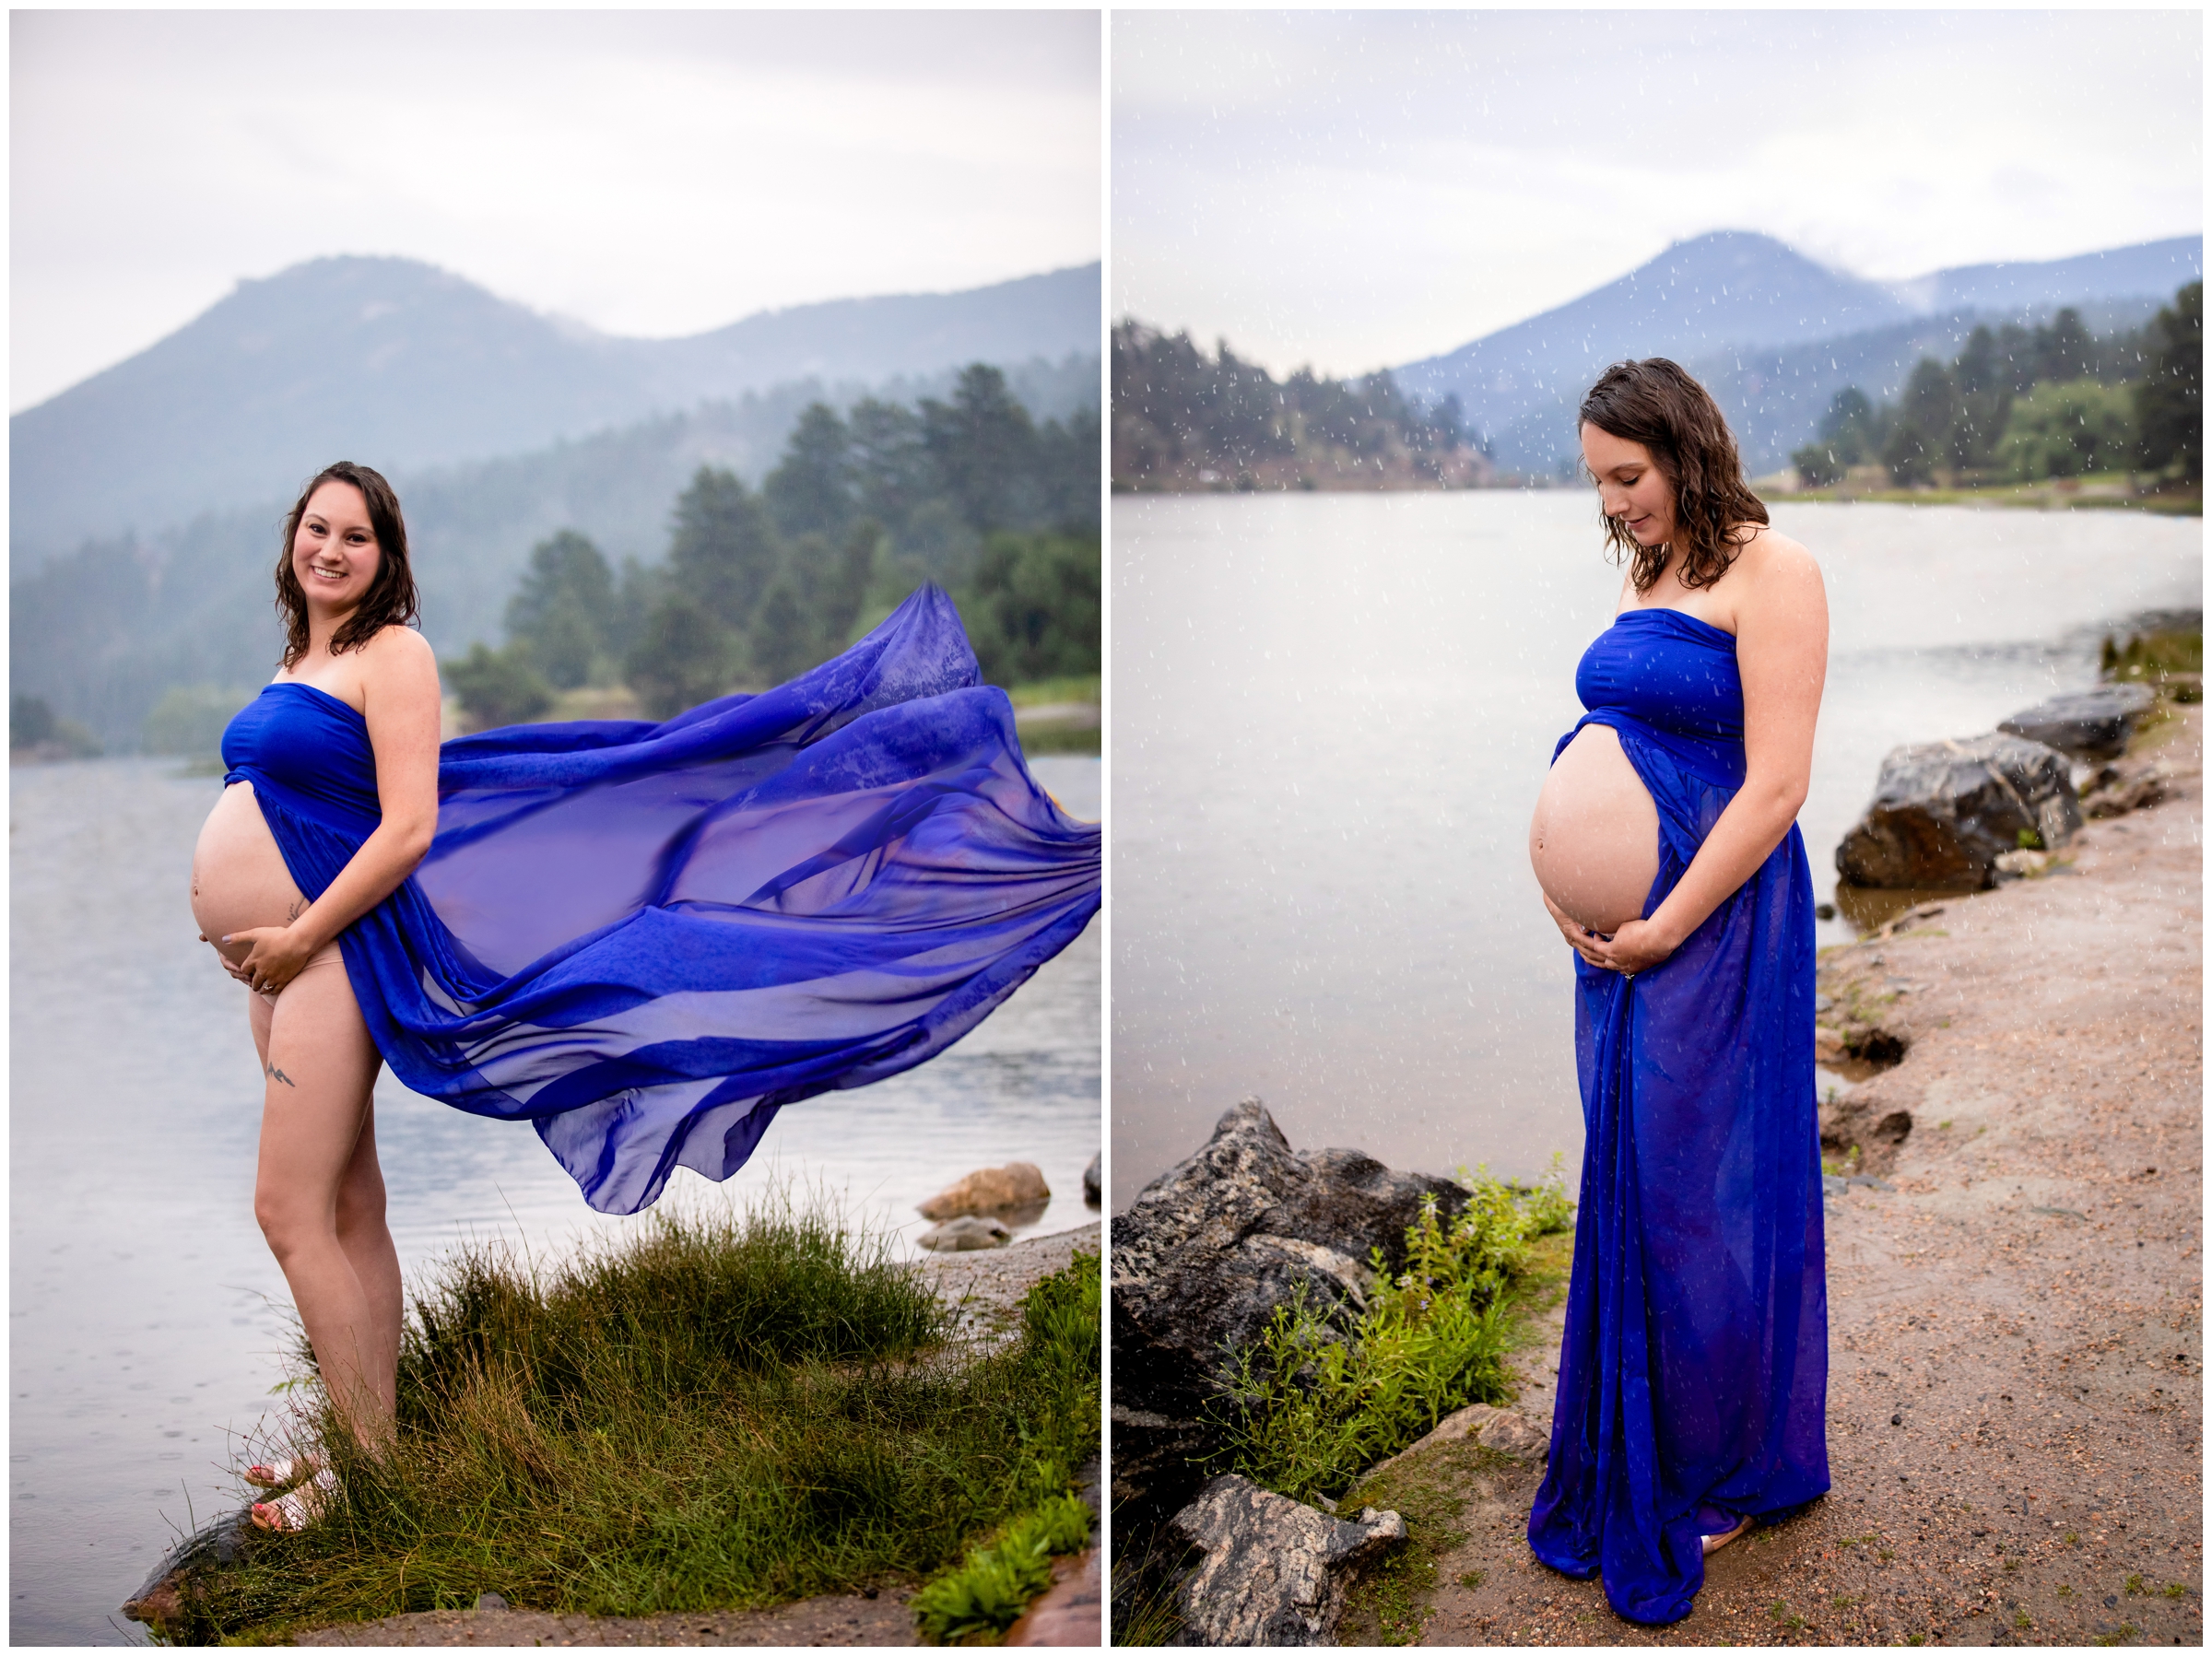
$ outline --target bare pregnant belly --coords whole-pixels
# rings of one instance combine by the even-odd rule
[[[1588,929],[1609,934],[1628,921],[1640,917],[1658,868],[1658,819],[1655,806],[1610,726],[1586,725],[1552,766],[1537,803],[1530,828],[1530,857],[1538,884],[1555,905]]]
[[[194,852],[191,900],[194,920],[212,945],[235,964],[251,952],[248,944],[220,945],[221,936],[253,927],[286,925],[306,904],[290,876],[248,782],[241,781],[227,787],[204,825]]]

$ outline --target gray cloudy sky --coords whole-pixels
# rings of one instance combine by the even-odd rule
[[[1822,262],[1870,277],[1898,278],[1956,264],[2048,258],[2203,230],[2203,12],[1563,12],[1115,13],[1112,29],[1113,312],[1215,338],[1280,371],[1305,362],[1343,374],[1441,352],[1617,278],[1680,239],[1720,228],[1763,230]]]
[[[17,12],[11,15],[11,410],[19,410],[149,345],[219,299],[236,283],[325,253],[396,253],[438,264],[511,299],[616,333],[666,336],[710,329],[758,310],[837,297],[964,288],[1093,260],[1101,254],[1100,44],[1096,12]]]

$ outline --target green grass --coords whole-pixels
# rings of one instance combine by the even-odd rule
[[[1512,1286],[1528,1272],[1531,1243],[1569,1225],[1571,1213],[1557,1157],[1548,1179],[1535,1189],[1517,1188],[1481,1174],[1462,1178],[1470,1193],[1467,1206],[1447,1224],[1430,1200],[1406,1233],[1406,1267],[1394,1276],[1376,1252],[1364,1310],[1352,1318],[1312,1307],[1302,1291],[1275,1313],[1259,1342],[1233,1355],[1230,1384],[1215,1406],[1229,1468],[1295,1500],[1342,1494],[1365,1468],[1413,1442],[1448,1414],[1473,1402],[1503,1402],[1511,1391],[1504,1362],[1512,1327]]]
[[[1090,1512],[1079,1497],[1062,1494],[1014,1521],[993,1544],[971,1550],[959,1567],[924,1588],[912,1602],[920,1631],[933,1643],[960,1642],[1002,1634],[1052,1581],[1051,1556],[1080,1551],[1089,1541]]]
[[[381,1465],[339,1444],[345,1496],[314,1528],[250,1547],[240,1567],[202,1579],[183,1638],[264,1637],[316,1625],[468,1604],[488,1590],[522,1607],[606,1615],[754,1607],[932,1575],[1002,1526],[1006,1544],[1065,1541],[1065,1497],[1100,1436],[1100,1266],[1092,1253],[1030,1290],[1015,1341],[971,1362],[938,1359],[946,1313],[922,1280],[889,1259],[887,1241],[786,1204],[701,1220],[658,1217],[640,1234],[536,1276],[497,1250],[468,1249],[449,1259],[412,1306],[400,1365],[398,1448]]]

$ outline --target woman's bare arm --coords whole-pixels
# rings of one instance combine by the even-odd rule
[[[235,974],[261,987],[281,988],[326,944],[400,886],[416,868],[432,842],[438,813],[437,785],[441,700],[435,658],[427,641],[408,628],[388,628],[361,652],[362,710],[375,759],[382,821],[327,888],[286,926],[253,928],[230,934],[225,941],[251,940],[253,946]]]
[[[1817,562],[1797,544],[1768,534],[1757,558],[1740,571],[1749,578],[1735,598],[1738,661],[1745,703],[1746,780],[1676,887],[1649,919],[1630,922],[1585,956],[1600,965],[1632,972],[1659,964],[1756,872],[1787,832],[1806,795],[1815,728],[1825,678],[1829,625],[1824,587]]]

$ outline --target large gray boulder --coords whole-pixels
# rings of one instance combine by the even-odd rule
[[[1379,1249],[1394,1269],[1403,1264],[1405,1234],[1430,1196],[1448,1218],[1464,1208],[1467,1194],[1451,1180],[1395,1171],[1357,1151],[1337,1148],[1295,1155],[1258,1098],[1248,1098],[1224,1114],[1206,1145],[1147,1186],[1111,1223],[1115,1499],[1163,1513],[1182,1503],[1198,1483],[1187,1462],[1213,1446],[1203,1418],[1236,1349],[1257,1341],[1276,1310],[1303,1289],[1308,1305],[1326,1314],[1363,1308],[1371,1250]]]
[[[1873,804],[1838,845],[1835,865],[1845,881],[1864,887],[1973,890],[1996,884],[1996,857],[2019,847],[2022,830],[2033,831],[2046,850],[2064,846],[2083,823],[2065,756],[2049,746],[2001,733],[1969,739],[1914,745],[1891,750],[1883,762]]]
[[[2137,721],[2158,702],[2157,692],[2141,684],[2115,684],[2056,697],[2006,718],[1997,729],[2085,759],[2112,759],[2124,752]]]
[[[1202,1555],[1197,1566],[1177,1584],[1175,1600],[1189,1643],[1208,1646],[1308,1646],[1332,1644],[1348,1585],[1393,1545],[1407,1538],[1403,1517],[1367,1507],[1353,1522],[1338,1520],[1230,1474],[1217,1478],[1171,1521],[1171,1534]]]

